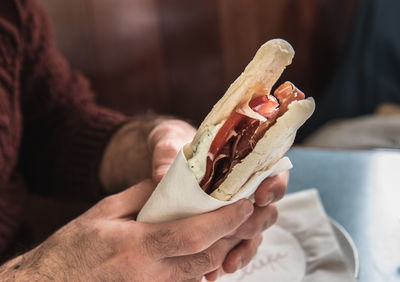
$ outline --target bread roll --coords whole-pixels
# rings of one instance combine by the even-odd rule
[[[273,86],[279,78],[286,66],[290,64],[294,56],[294,51],[291,45],[287,42],[281,39],[273,39],[262,45],[244,71],[234,82],[228,89],[224,96],[220,99],[207,116],[200,126],[190,146],[185,148],[185,155],[188,160],[193,156],[193,148],[199,141],[204,132],[227,119],[234,110],[259,95],[269,94]],[[280,159],[293,144],[297,130],[313,113],[315,106],[314,100],[311,97],[304,100],[295,101],[290,104],[287,112],[277,119],[276,123],[266,131],[265,135],[258,141],[254,149],[239,163],[234,166],[224,182],[210,195],[219,200],[227,201],[235,195],[248,180],[256,172],[268,169]],[[266,91],[257,91],[257,89],[266,89]]]

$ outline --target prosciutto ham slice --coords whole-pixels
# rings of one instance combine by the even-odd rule
[[[256,97],[249,101],[247,105],[243,105],[234,111],[227,119],[219,130],[211,144],[207,157],[205,174],[200,182],[200,186],[207,194],[211,194],[226,178],[234,166],[247,156],[254,148],[257,143],[265,134],[270,127],[275,124],[276,120],[286,112],[291,102],[298,100],[303,100],[305,97],[304,93],[297,88],[290,82],[285,82],[274,91],[273,95],[268,94],[268,92],[257,94]],[[250,109],[257,113],[260,117],[251,113],[245,114]]]

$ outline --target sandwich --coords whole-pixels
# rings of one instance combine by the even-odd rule
[[[291,63],[294,53],[290,44],[280,39],[274,39],[264,44],[257,52],[254,58],[213,108],[200,126],[192,142],[187,144],[180,150],[173,163],[137,216],[139,222],[156,223],[179,219],[211,211],[230,204],[243,198],[250,198],[265,177],[275,175],[292,167],[290,160],[283,156],[293,143],[298,129],[313,113],[315,106],[313,98],[305,98],[304,94],[289,81],[272,90],[274,85],[287,65]]]
[[[313,98],[305,98],[305,94],[290,82],[285,82],[272,91],[274,85],[286,67],[292,62],[294,51],[289,43],[280,39],[273,39],[262,45],[244,71],[233,83],[207,116],[200,126],[192,142],[186,146],[184,152],[189,166],[196,178],[202,190],[218,200],[229,201],[255,173],[266,170],[278,162],[292,145],[298,128],[310,117],[314,110],[315,104]]]

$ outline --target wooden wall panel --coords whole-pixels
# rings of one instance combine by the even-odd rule
[[[260,26],[257,24],[258,20],[256,16],[257,10],[258,9],[257,0],[219,0],[220,26],[220,30],[223,52],[225,79],[227,81],[231,81],[237,77],[243,70],[258,48],[260,39]]]
[[[188,118],[197,123],[201,120],[211,107],[218,99],[224,86],[223,77],[223,64],[221,52],[220,37],[218,26],[219,22],[217,4],[215,0],[192,1],[182,0],[158,0],[158,9],[163,49],[167,67],[168,87],[169,94],[172,98],[172,114]]]
[[[161,48],[157,10],[155,6],[155,0],[73,0],[65,1],[41,0],[53,20],[55,28],[57,45],[70,61],[73,66],[82,70],[88,75],[96,92],[100,103],[122,111],[128,114],[133,114],[151,108],[158,112],[170,112],[170,98],[167,94],[164,60]]]
[[[296,54],[293,62],[285,71],[279,82],[286,80],[291,80],[305,91],[308,95],[319,96],[324,87],[329,80],[337,62],[344,43],[349,31],[358,1],[354,0],[350,1],[341,0],[335,1],[307,0],[298,1],[290,0],[271,1],[257,0],[219,0],[220,4],[221,24],[221,34],[224,57],[225,71],[226,78],[231,81],[241,72],[252,57],[260,45],[272,38],[282,38],[288,40],[294,47]]]
[[[92,30],[91,20],[87,13],[86,0],[57,1],[51,0],[41,0],[41,2],[46,11],[51,18],[54,32],[54,38],[58,47],[63,54],[68,58],[69,62],[77,66],[81,70],[87,73],[93,73],[97,71],[98,67],[96,53],[96,46]]]
[[[318,97],[329,80],[338,60],[356,10],[358,0],[213,0],[194,1],[176,0],[42,0],[54,23],[57,44],[74,66],[84,71],[91,79],[99,98],[99,102],[130,114],[150,108],[158,112],[171,114],[191,120],[198,124],[213,105],[245,67],[260,45],[269,39],[278,37],[286,39],[295,47],[296,54],[293,64],[285,71],[281,80],[291,80],[309,95]]]

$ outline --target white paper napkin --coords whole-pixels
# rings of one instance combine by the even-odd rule
[[[142,222],[155,223],[164,222],[182,218],[215,210],[226,205],[231,204],[243,198],[251,198],[253,194],[259,185],[266,177],[275,175],[291,168],[292,164],[288,158],[284,157],[268,170],[259,172],[254,175],[230,201],[221,201],[214,198],[205,193],[200,187],[194,175],[188,165],[182,149],[181,149],[172,165],[138,215],[137,220]]]
[[[249,282],[268,281],[291,282],[295,281],[312,282],[352,282],[356,280],[347,265],[333,231],[329,220],[322,206],[317,190],[312,189],[288,195],[277,204],[279,209],[279,218],[276,225],[265,231],[263,242],[260,246],[258,252],[249,265],[233,274],[223,276],[218,281],[236,281]]]

